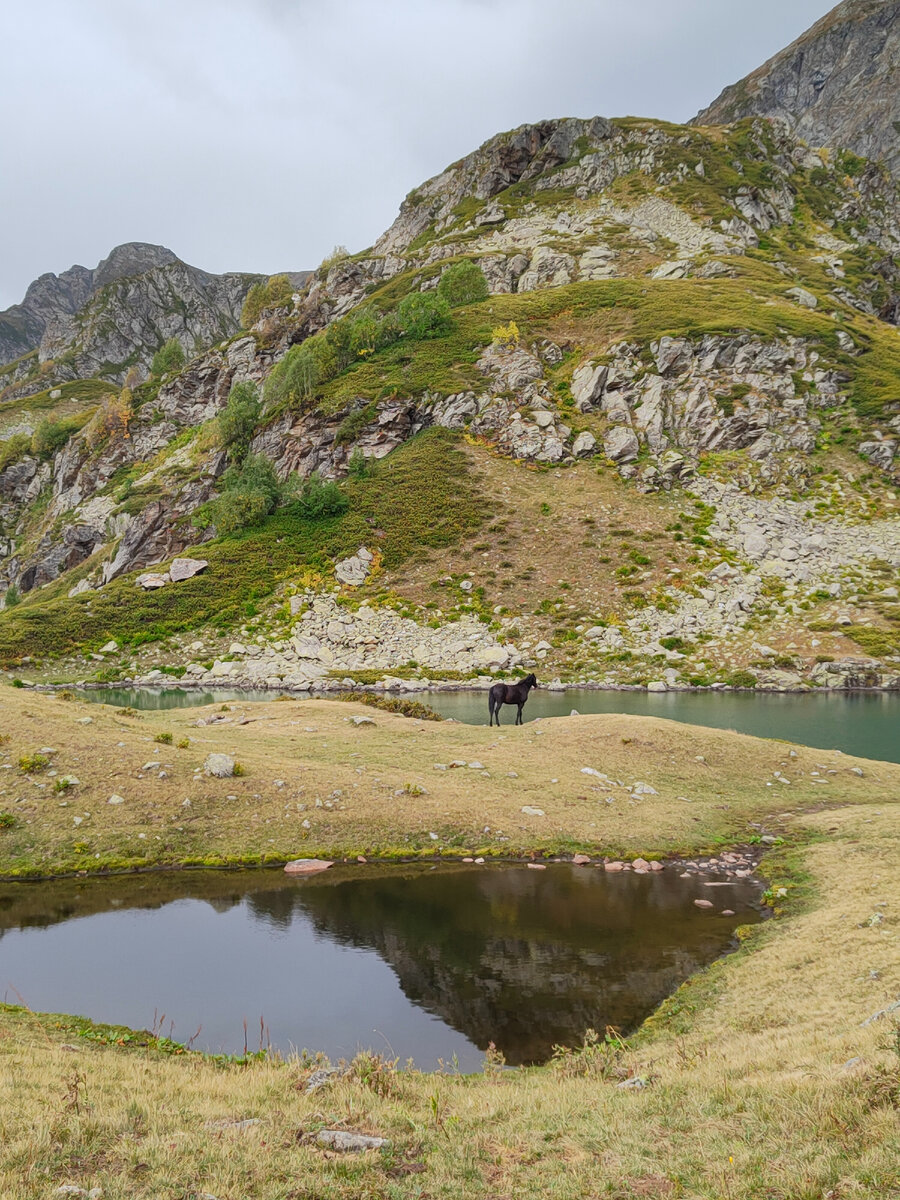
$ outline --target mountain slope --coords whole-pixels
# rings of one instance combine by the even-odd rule
[[[760,118],[710,130],[642,120],[541,121],[497,136],[407,196],[393,225],[369,251],[332,258],[298,292],[276,288],[251,329],[134,388],[127,423],[117,419],[123,398],[97,396],[109,381],[83,379],[0,406],[0,419],[32,422],[2,445],[0,512],[6,552],[0,574],[25,600],[0,618],[0,659],[49,658],[55,677],[84,674],[84,654],[117,640],[103,674],[142,679],[158,663],[205,683],[226,679],[258,686],[323,687],[332,673],[366,679],[393,672],[459,675],[528,666],[574,678],[633,683],[837,687],[898,682],[898,451],[900,428],[900,197],[884,171],[850,153],[819,154]],[[237,455],[220,419],[235,383],[260,386],[263,404],[244,441],[286,480],[318,474],[339,482],[346,511],[311,519],[295,504],[218,538],[202,507],[222,492],[228,455]],[[202,541],[207,571],[180,583],[156,573],[147,592],[136,574]],[[481,284],[443,313],[434,295],[460,266]],[[55,404],[77,404],[79,426],[41,434],[36,418]],[[323,594],[345,577],[362,589],[339,600]],[[202,658],[189,633],[202,628]]]
[[[794,134],[812,146],[846,147],[873,160],[883,160],[896,175],[900,170],[900,2],[896,0],[845,0],[793,43],[741,81],[729,87],[691,122],[700,125],[727,124],[748,116],[761,116],[785,121]]]
[[[23,302],[0,313],[0,357],[2,398],[7,400],[36,393],[51,384],[96,377],[121,383],[130,367],[146,368],[156,350],[171,337],[190,355],[237,332],[243,298],[259,276],[244,274],[213,275],[185,264],[168,248],[140,243],[129,243],[115,248],[93,271],[77,265],[59,275],[45,274],[29,286]]]

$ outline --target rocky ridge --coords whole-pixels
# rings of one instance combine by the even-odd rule
[[[900,143],[897,136],[900,106],[895,74],[900,46],[900,4],[894,0],[844,0],[793,43],[741,81],[729,87],[694,119],[697,125],[726,124],[750,116],[762,116],[783,122],[794,134],[812,146],[846,147],[873,160],[883,160],[895,176],[900,170]]]
[[[242,304],[249,288],[260,276],[238,273],[215,275],[187,265],[167,248],[134,242],[118,247],[92,271],[77,265],[58,276],[46,274],[30,286],[22,303],[0,313],[0,365],[11,364],[0,377],[3,401],[14,400],[72,380],[102,378],[121,384],[132,367],[145,374],[155,351],[173,337],[190,357],[238,331]]]

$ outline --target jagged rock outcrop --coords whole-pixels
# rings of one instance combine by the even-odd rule
[[[0,366],[37,349],[37,360],[6,379],[5,400],[23,396],[67,380],[100,377],[121,383],[130,367],[146,368],[157,348],[172,337],[179,341],[188,357],[236,333],[244,296],[258,276],[237,273],[216,275],[191,267],[166,248],[134,242],[118,247],[92,271],[78,265],[59,275],[47,274],[31,284],[22,303],[0,313]]]
[[[178,261],[176,255],[165,247],[141,243],[127,243],[117,247],[92,270],[76,264],[59,275],[48,273],[42,275],[29,286],[23,301],[0,313],[0,364],[9,362],[38,347],[48,325],[72,316],[84,307],[96,292],[119,279],[140,274]]]
[[[845,147],[874,160],[882,159],[895,175],[900,171],[900,89],[897,70],[900,62],[900,2],[896,0],[844,0],[793,43],[741,81],[729,87],[694,119],[696,124],[726,124],[748,116],[764,116],[782,121],[811,146]]]

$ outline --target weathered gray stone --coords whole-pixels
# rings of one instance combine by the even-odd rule
[[[220,778],[231,777],[235,772],[235,759],[228,755],[223,753],[211,753],[206,759],[204,765],[204,771],[209,776]]]
[[[209,564],[207,560],[202,560],[190,558],[176,558],[171,562],[168,573],[171,582],[180,582],[188,579],[205,570]]]

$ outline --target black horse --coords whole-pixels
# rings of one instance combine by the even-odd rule
[[[522,711],[529,695],[530,689],[538,686],[535,674],[531,674],[515,684],[511,685],[499,683],[493,685],[489,692],[489,712],[490,716],[489,725],[493,725],[495,716],[498,728],[500,724],[499,717],[500,708],[504,704],[516,704],[518,709],[515,725],[522,724]]]

